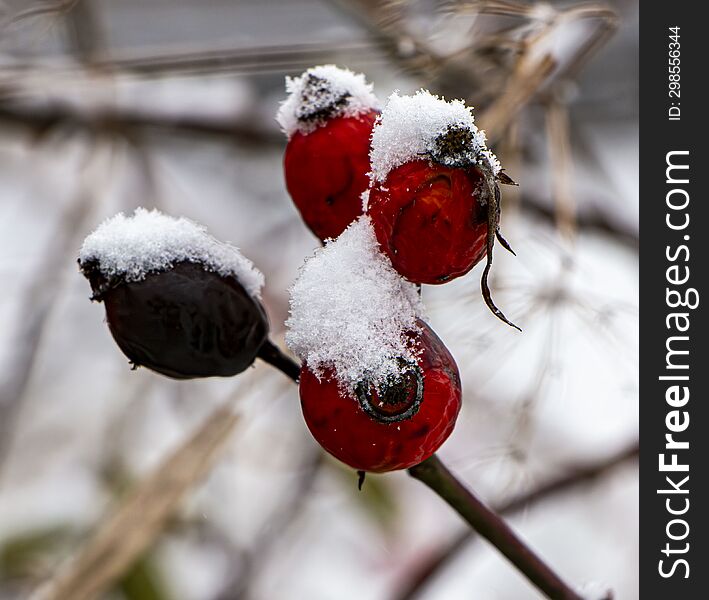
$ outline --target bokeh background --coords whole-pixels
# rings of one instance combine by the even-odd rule
[[[295,385],[263,363],[234,379],[176,382],[129,366],[105,328],[102,306],[88,302],[89,286],[77,271],[76,256],[83,237],[106,217],[144,205],[198,220],[219,238],[232,241],[266,273],[265,301],[275,342],[282,344],[290,283],[318,242],[302,224],[285,191],[281,163],[285,141],[273,118],[284,95],[284,78],[316,64],[333,63],[366,73],[382,100],[395,89],[407,94],[421,87],[471,102],[505,168],[521,187],[504,189],[502,227],[518,258],[497,249],[492,284],[497,305],[525,330],[521,335],[494,319],[478,294],[481,266],[454,282],[422,291],[432,324],[459,362],[465,401],[457,429],[439,454],[485,500],[504,511],[524,537],[568,579],[596,598],[610,587],[621,600],[637,598],[638,259],[637,120],[638,1],[608,0],[604,3],[488,1],[268,0],[2,0],[0,12],[0,598],[24,598],[51,587],[119,503],[226,403],[238,416],[214,443],[213,464],[189,475],[185,497],[173,500],[164,525],[148,528],[135,518],[113,531],[109,546],[115,549],[144,532],[146,549],[108,579],[114,581],[99,597],[130,600],[389,600],[428,599],[525,600],[540,596],[491,546],[467,535],[463,523],[435,495],[403,473],[369,477],[359,493],[355,474],[321,453],[302,422]],[[103,574],[101,560],[83,566],[85,581]],[[155,505],[161,486],[142,501]]]

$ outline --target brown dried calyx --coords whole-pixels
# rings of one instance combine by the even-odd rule
[[[339,115],[347,105],[351,97],[350,93],[333,90],[332,85],[327,79],[308,73],[305,77],[305,81],[301,93],[301,101],[294,114],[300,123],[317,124]]]
[[[480,171],[483,181],[478,200],[482,204],[488,206],[488,228],[486,244],[486,265],[481,278],[481,289],[484,300],[492,312],[502,321],[519,330],[518,326],[511,322],[493,302],[488,283],[488,278],[493,260],[493,249],[496,238],[504,248],[513,254],[515,253],[500,232],[500,205],[501,197],[499,184],[516,185],[514,181],[501,170],[495,174],[488,158],[484,153],[473,131],[463,124],[452,124],[447,127],[446,131],[435,138],[429,152],[431,159],[445,166],[453,168],[469,168],[474,166]]]
[[[398,360],[402,369],[399,374],[388,377],[384,383],[376,384],[366,380],[359,383],[355,389],[356,396],[362,409],[371,417],[378,421],[387,423],[407,420],[418,412],[423,398],[424,386],[423,373],[421,369],[415,362],[407,361],[403,358]]]
[[[462,125],[448,125],[447,130],[435,138],[429,151],[431,159],[438,163],[449,167],[458,168],[466,168],[480,163],[480,157],[474,134],[469,127]]]

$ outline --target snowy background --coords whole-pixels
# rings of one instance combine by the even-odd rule
[[[439,454],[481,496],[496,507],[530,492],[533,500],[510,514],[514,527],[568,579],[578,585],[613,587],[619,600],[637,599],[637,466],[633,460],[638,420],[637,1],[613,1],[620,25],[613,37],[573,71],[563,69],[589,36],[590,26],[568,19],[539,41],[535,36],[555,19],[555,8],[546,4],[491,2],[497,14],[478,16],[481,3],[418,1],[381,16],[378,1],[264,0],[92,0],[35,2],[0,1],[0,411],[0,598],[23,598],[64,564],[127,488],[140,480],[222,403],[231,401],[241,420],[214,468],[191,492],[165,531],[106,597],[130,600],[383,600],[428,599],[525,600],[540,596],[492,547],[476,539],[451,547],[466,528],[440,500],[404,473],[370,477],[360,493],[353,473],[322,454],[302,422],[295,385],[262,363],[235,379],[175,382],[143,370],[133,371],[113,342],[75,262],[82,239],[106,217],[142,206],[201,221],[216,237],[234,242],[266,275],[264,297],[274,340],[282,346],[290,287],[303,260],[319,245],[303,224],[285,192],[281,163],[285,141],[273,117],[284,94],[283,79],[315,64],[334,63],[367,73],[381,99],[396,89],[409,94],[422,86],[471,101],[496,129],[493,148],[520,190],[504,189],[502,227],[518,258],[497,250],[492,282],[496,304],[525,331],[521,335],[492,317],[478,293],[482,265],[450,284],[423,289],[431,324],[456,357],[463,379],[464,405],[457,428]],[[539,53],[550,54],[555,65],[520,103],[510,91]],[[414,592],[409,589],[427,562],[443,553],[448,560]],[[582,481],[578,485],[532,493],[560,476]],[[492,48],[477,43],[498,33]]]

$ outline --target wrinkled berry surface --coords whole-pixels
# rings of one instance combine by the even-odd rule
[[[250,296],[236,278],[207,271],[199,264],[185,262],[174,265],[169,271],[148,274],[142,281],[109,283],[96,271],[87,274],[98,299],[104,302],[108,324],[115,341],[126,356],[137,366],[143,366],[169,377],[181,379],[215,376],[231,376],[241,372],[252,364],[268,333],[267,319],[261,305]]]
[[[306,424],[317,441],[331,454],[354,469],[371,472],[384,472],[411,467],[431,456],[452,433],[461,405],[461,385],[456,363],[444,344],[426,324],[420,323],[423,332],[412,334],[412,339],[417,340],[422,351],[416,362],[423,373],[423,397],[415,414],[402,421],[382,422],[364,410],[354,393],[343,392],[332,372],[325,374],[320,381],[306,365],[301,369],[300,386],[301,405]]]
[[[381,249],[390,259],[394,267],[403,277],[415,283],[440,284],[467,273],[485,256],[488,225],[487,205],[480,202],[480,196],[484,181],[477,168],[450,168],[424,159],[404,164],[392,170],[383,183],[374,186],[370,193],[368,211]]]
[[[370,135],[378,112],[373,111],[354,117],[336,117],[307,134],[295,132],[287,144],[284,161],[286,186],[304,221],[314,234],[322,240],[337,237],[362,211],[361,195],[368,187]]]

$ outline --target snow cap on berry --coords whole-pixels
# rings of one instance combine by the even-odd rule
[[[289,95],[279,108],[276,118],[283,131],[290,138],[297,130],[306,135],[332,118],[340,116],[353,117],[379,108],[379,103],[373,92],[372,85],[366,82],[365,76],[333,65],[324,65],[310,68],[299,77],[286,77],[286,89]]]
[[[333,369],[337,379],[344,389],[351,391],[365,378],[373,383],[385,382],[387,378],[402,373],[402,359],[415,360],[416,349],[407,341],[406,332],[418,331],[417,318],[422,317],[424,311],[415,287],[401,278],[392,267],[390,261],[380,252],[369,218],[362,217],[353,223],[336,240],[331,240],[307,260],[290,291],[290,316],[286,323],[289,329],[285,339],[288,345],[318,377],[322,377],[327,369]]]
[[[373,131],[370,155],[371,161],[371,178],[373,182],[383,182],[391,170],[410,161],[427,157],[446,166],[463,167],[478,165],[485,167],[495,176],[500,172],[501,166],[495,155],[486,147],[486,134],[475,126],[471,107],[466,107],[462,100],[447,101],[422,89],[412,96],[400,96],[397,91],[391,95]]]
[[[215,272],[223,276],[234,276],[253,298],[259,299],[264,280],[262,273],[232,245],[220,242],[207,233],[206,228],[188,219],[167,216],[156,210],[149,211],[143,208],[137,208],[132,216],[126,217],[122,212],[106,220],[84,240],[79,255],[79,262],[82,268],[93,266],[109,279],[117,277],[126,282],[143,280],[147,274],[165,271],[180,262],[190,262],[200,264],[205,270]]]

